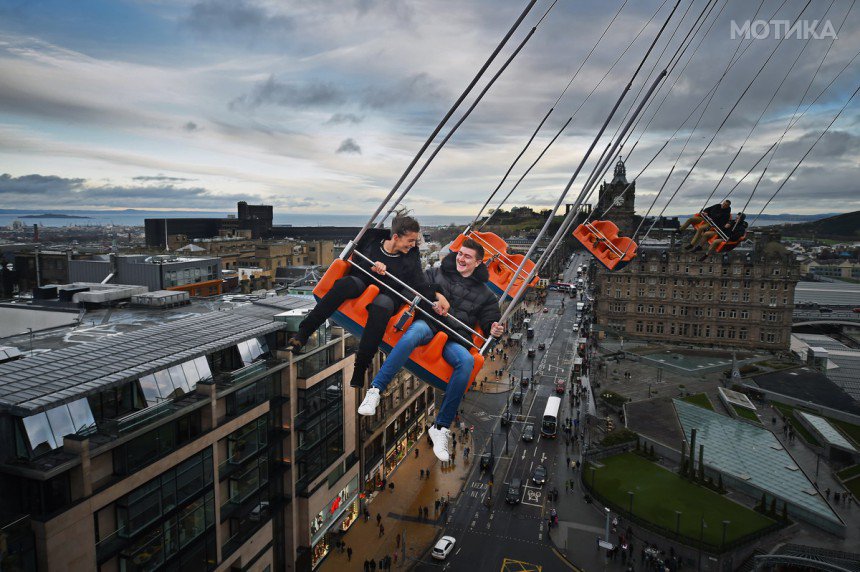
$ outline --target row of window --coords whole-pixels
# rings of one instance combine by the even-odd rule
[[[719,272],[715,272],[715,265],[709,265],[707,266],[698,266],[699,274],[719,274],[723,276],[732,275],[752,277],[775,276],[779,276],[785,274],[790,274],[790,272],[783,273],[781,268],[776,267],[768,269],[764,269],[745,265],[719,265]],[[671,267],[664,265],[650,264],[648,271],[652,272],[665,274],[671,271]],[[685,274],[690,274],[691,264],[676,264],[674,267],[674,272],[681,272],[682,267]],[[618,275],[613,278],[615,278],[616,283],[620,283],[625,280],[628,284],[632,283],[632,275],[625,276]],[[644,283],[645,277],[640,275],[638,283]],[[640,264],[640,271],[644,271],[644,264]],[[608,282],[612,282],[612,276],[607,277]]]
[[[749,290],[727,292],[723,290],[717,292],[716,297],[713,291],[689,290],[682,290],[674,289],[672,293],[671,300],[711,301],[716,300],[723,302],[750,302],[753,298]],[[766,297],[762,291],[758,298],[758,303],[776,306],[780,301],[783,306],[789,305],[789,297],[785,295],[781,298],[773,294]],[[647,298],[667,299],[666,290],[662,288],[657,292],[652,289],[647,292]],[[623,300],[631,298],[631,291],[627,290],[626,295],[622,297],[622,290],[616,288],[614,300]],[[646,298],[646,293],[645,289],[638,289],[637,298]]]
[[[638,333],[653,334],[667,334],[671,336],[680,336],[698,338],[735,339],[743,341],[749,340],[749,328],[718,325],[714,326],[707,324],[681,324],[657,322],[650,322],[636,321],[634,331]],[[763,330],[760,333],[760,341],[768,343],[779,343],[782,335],[778,332]],[[626,331],[625,324],[620,322],[607,324],[620,331]]]

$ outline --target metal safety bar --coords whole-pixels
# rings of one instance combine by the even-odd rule
[[[701,212],[700,215],[703,220],[708,224],[720,235],[721,239],[728,242],[729,238],[727,234],[723,232],[713,220],[712,218],[708,216],[705,212]]]
[[[397,291],[391,286],[382,281],[371,272],[363,268],[356,262],[352,260],[347,260],[353,267],[357,268],[379,284],[383,286],[399,297],[406,303],[411,305],[413,301]],[[483,353],[483,350],[472,342],[419,306],[416,306],[416,309],[431,319],[444,329],[455,335],[469,345],[478,349]],[[431,304],[436,304],[425,297],[391,273],[387,271],[385,275],[392,278],[395,282],[407,289],[417,297]],[[466,329],[473,334],[486,343],[492,340],[492,336],[485,337],[466,324],[450,314],[446,317]],[[357,250],[352,253],[356,254],[370,264],[375,263],[373,261]]]
[[[626,255],[626,251],[622,251],[616,246],[600,231],[596,228],[590,223],[585,223],[586,228],[588,228],[593,234],[598,236],[597,242],[604,242],[607,247],[612,250],[614,254],[621,256]]]

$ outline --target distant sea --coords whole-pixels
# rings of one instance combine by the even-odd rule
[[[26,226],[38,225],[52,227],[87,226],[105,226],[109,225],[128,226],[143,226],[145,218],[225,218],[229,215],[235,215],[235,212],[169,211],[148,211],[136,210],[132,211],[66,210],[16,210],[0,209],[0,227],[9,227],[14,220],[19,220]],[[274,212],[274,224],[279,225],[306,226],[364,226],[371,213],[364,215],[321,214],[295,214]],[[416,212],[419,222],[426,226],[437,226],[451,224],[465,224],[471,221],[471,217],[463,216],[435,215],[422,216]],[[33,216],[48,213],[88,218],[20,218],[25,215]]]

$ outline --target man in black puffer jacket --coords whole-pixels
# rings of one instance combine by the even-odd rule
[[[427,270],[428,281],[449,301],[451,306],[448,313],[470,327],[480,326],[482,330],[497,338],[503,334],[505,328],[497,322],[501,317],[497,298],[486,284],[490,275],[483,261],[484,249],[472,239],[466,239],[458,253],[450,252],[442,262],[441,267]],[[439,410],[435,424],[429,431],[435,455],[442,461],[450,461],[449,442],[450,432],[448,428],[454,419],[467,386],[474,363],[474,357],[468,352],[466,341],[449,331],[449,337],[443,351],[443,358],[452,366],[454,370],[445,390],[445,396]],[[359,415],[374,415],[380,400],[380,395],[394,376],[406,363],[415,347],[429,343],[440,328],[437,324],[418,319],[409,328],[397,343],[374,379],[358,411]],[[472,334],[454,321],[441,318],[447,327],[471,342]]]
[[[390,291],[397,291],[409,299],[414,298],[413,294],[388,277],[387,271],[427,298],[436,301],[433,310],[441,315],[448,311],[448,301],[427,280],[422,271],[418,245],[420,227],[415,219],[404,214],[399,214],[393,219],[390,233],[383,229],[370,229],[355,249],[374,262],[372,265],[360,257],[354,257],[354,262],[390,288],[380,285],[380,292],[367,307],[368,318],[361,336],[350,383],[350,387],[363,387],[366,372],[382,340],[387,322],[404,301]],[[350,269],[349,274],[339,279],[300,324],[297,332],[288,342],[290,350],[299,351],[318,328],[347,300],[360,296],[369,285],[376,281],[361,270]]]

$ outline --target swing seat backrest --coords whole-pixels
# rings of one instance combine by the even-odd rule
[[[483,246],[485,251],[484,258],[489,274],[489,286],[499,297],[505,291],[510,283],[515,271],[523,260],[525,256],[518,254],[507,254],[508,244],[495,233],[472,231],[467,235],[461,234],[452,242],[448,249],[454,252],[458,252],[466,238],[471,238]],[[528,260],[508,293],[509,298],[516,296],[526,276],[533,270],[535,265],[533,261]],[[539,280],[539,276],[535,275],[526,287],[535,287]]]
[[[618,227],[612,221],[595,221],[579,225],[573,233],[574,237],[602,264],[609,270],[620,270],[635,258],[638,246],[632,239],[618,235]]]
[[[444,390],[453,372],[453,367],[443,359],[443,350],[449,335],[443,331],[436,334],[430,343],[415,349],[405,367],[434,387]],[[345,301],[331,317],[333,321],[356,336],[361,336],[367,323],[368,315],[367,307],[380,292],[380,286],[371,283],[359,297]],[[415,318],[411,316],[401,331],[395,328],[403,314],[409,312],[409,305],[404,303],[394,314],[387,324],[380,348],[388,354]],[[313,291],[314,296],[319,300],[331,289],[337,280],[347,275],[350,267],[349,262],[339,259],[333,262]],[[471,386],[484,364],[484,357],[473,347],[469,347],[474,363],[467,389]],[[473,342],[480,347],[481,342],[476,336]]]
[[[732,250],[736,247],[741,243],[747,239],[747,234],[745,234],[735,241],[725,241],[720,244],[715,248],[716,252],[728,252]],[[713,238],[709,243],[713,241]]]

